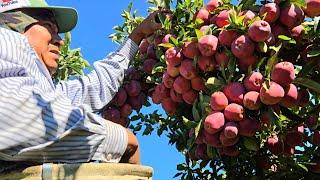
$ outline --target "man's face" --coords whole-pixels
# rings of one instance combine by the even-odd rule
[[[58,67],[58,61],[60,56],[59,53],[59,49],[64,43],[58,35],[58,29],[56,25],[50,21],[40,20],[40,21],[32,25],[28,28],[24,34],[28,39],[30,44],[35,50],[38,56],[42,62],[47,68],[49,71],[51,75],[55,73]]]

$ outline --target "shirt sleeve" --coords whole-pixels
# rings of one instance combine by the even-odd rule
[[[64,162],[68,163],[85,162],[92,160],[99,160],[105,162],[119,162],[126,149],[128,142],[128,136],[125,128],[121,126],[106,120],[91,112],[91,108],[84,105],[76,106],[62,93],[53,89],[51,85],[43,74],[38,70],[36,62],[38,60],[34,52],[30,46],[26,46],[27,40],[17,33],[11,31],[0,29],[0,159],[10,161]]]
[[[94,70],[89,74],[85,76],[77,78],[73,80],[63,81],[57,84],[56,88],[67,96],[72,100],[72,104],[78,105],[81,104],[86,104],[90,106],[93,111],[99,110],[109,103],[117,92],[121,85],[124,78],[124,74],[128,67],[130,60],[134,58],[135,55],[138,50],[138,46],[130,39],[127,39],[123,45],[119,47],[117,51],[108,55],[105,59],[95,62],[93,66]]]
[[[6,160],[28,160],[44,162],[66,162],[70,163],[79,162],[86,162],[92,160],[99,160],[107,162],[118,162],[123,154],[126,148],[128,140],[126,129],[112,122],[103,119],[99,116],[90,112],[87,107],[83,106],[78,107],[71,105],[71,102],[63,94],[47,94],[36,88],[30,85],[27,85],[23,82],[32,81],[30,78],[8,79],[0,80],[0,156]]]

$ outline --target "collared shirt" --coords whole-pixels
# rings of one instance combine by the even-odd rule
[[[49,72],[39,60],[36,53],[25,36],[19,33],[0,27],[0,160],[21,161],[30,160],[40,162],[64,162],[68,163],[85,162],[92,160],[98,160],[106,162],[119,162],[127,146],[128,138],[125,128],[104,119],[92,112],[100,109],[110,102],[120,87],[130,60],[136,54],[138,47],[130,38],[115,52],[110,54],[104,59],[94,63],[94,70],[87,75],[73,80],[60,82],[59,84],[53,84]]]

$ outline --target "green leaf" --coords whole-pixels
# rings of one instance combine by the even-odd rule
[[[230,4],[231,2],[231,0],[222,0],[223,4]]]
[[[232,24],[238,25],[239,23],[237,19],[238,17],[236,11],[233,9],[229,14],[229,22]]]
[[[302,69],[297,76],[298,77],[304,77],[308,75],[312,70],[313,68],[317,67],[318,61],[317,59],[314,59],[308,62],[308,63],[304,65]]]
[[[183,115],[182,120],[183,118],[183,124],[189,128],[190,129],[195,127],[199,124],[195,123],[197,122],[191,121],[185,117]]]
[[[291,44],[296,44],[296,40],[292,39],[288,42]]]
[[[130,13],[126,11],[125,11],[120,15],[125,19],[129,19],[130,17]]]
[[[275,53],[278,53],[280,50],[282,46],[282,44],[281,44],[277,46],[271,46],[268,48],[275,51]]]
[[[203,99],[199,102],[202,114],[202,117],[205,117],[207,115],[208,111],[209,108],[211,110],[210,104],[209,104],[211,97],[206,95],[202,95],[204,94],[201,92],[200,93],[200,98]]]
[[[113,29],[116,31],[120,32],[124,32],[123,27],[118,26],[114,26]]]
[[[199,122],[201,120],[200,117],[199,111],[198,111],[197,107],[197,103],[196,101],[193,105],[192,111],[193,117],[196,122]]]
[[[315,81],[314,81],[310,79],[304,78],[298,77],[300,78],[296,78],[293,83],[295,84],[299,84],[300,85],[308,88],[314,91],[319,94],[320,94],[320,84]]]
[[[179,177],[180,176],[184,173],[182,172],[178,172],[180,173],[176,173],[173,178]]]
[[[234,74],[236,70],[236,57],[235,59],[232,55],[232,57],[230,57],[228,65],[228,77],[227,82],[230,82],[234,76]]]
[[[270,120],[272,124],[277,124],[279,121],[278,114],[277,116],[276,112],[274,112],[273,108],[269,107],[267,110],[267,115]]]
[[[159,73],[164,72],[165,68],[162,66],[158,66],[154,68],[153,67],[152,74],[158,73],[161,72]]]
[[[151,133],[154,129],[150,124],[148,124],[145,129],[142,135],[150,135]]]
[[[247,22],[249,25],[250,26],[253,22],[261,20],[263,20],[259,17],[261,16],[255,16],[255,17]]]
[[[314,31],[316,34],[317,31],[320,19],[320,16],[318,16],[314,18]]]
[[[304,0],[292,0],[288,1],[303,9],[306,7],[306,1]]]
[[[259,68],[263,65],[261,64],[264,64],[267,59],[267,57],[262,57],[264,58],[261,58],[257,64],[256,68],[257,66],[257,69],[261,69]]]
[[[243,143],[245,147],[249,150],[253,151],[257,151],[259,150],[259,146],[257,142],[258,140],[252,137],[243,137]]]
[[[266,76],[269,78],[270,77],[270,73],[273,67],[278,61],[278,57],[277,57],[280,50],[282,46],[282,44],[278,45],[280,46],[272,46],[269,48],[275,51],[273,55],[269,58],[267,63],[265,75]]]
[[[320,56],[320,49],[313,49],[315,50],[311,50],[307,55],[308,58],[313,57],[315,57]]]
[[[210,161],[208,160],[203,160],[200,164],[200,168],[202,169],[207,166]]]
[[[196,69],[197,65],[199,58],[198,56],[195,56],[193,60],[193,65]]]
[[[198,29],[195,29],[196,35],[198,40],[202,38],[201,37],[205,36],[204,35],[204,33]]]
[[[63,80],[67,80],[70,76],[80,76],[84,74],[84,69],[89,67],[90,66],[88,62],[84,59],[83,60],[82,55],[80,52],[80,48],[74,49],[70,49],[71,38],[71,34],[69,33],[65,33],[64,38],[65,43],[60,49],[60,53],[61,55],[59,59],[59,63],[57,71],[53,76],[53,80],[56,82]]]
[[[212,93],[219,90],[223,87],[224,83],[222,81],[215,77],[210,77],[212,78],[209,78],[205,84],[205,85],[210,91],[210,93]]]
[[[195,25],[198,26],[203,24],[204,22],[205,21],[199,18],[198,17],[195,21]]]
[[[64,45],[66,46],[70,46],[71,40],[71,34],[72,33],[68,32],[64,34]]]
[[[308,168],[304,165],[299,163],[296,164],[305,171],[308,172]]]
[[[157,135],[160,136],[161,136],[164,130],[166,130],[166,126],[161,125],[159,129],[157,131]]]
[[[279,35],[278,38],[282,40],[287,41],[291,40],[292,38],[289,37],[284,35]]]
[[[185,5],[188,7],[190,7],[191,3],[191,0],[185,0]]]
[[[157,46],[168,48],[176,47],[173,45],[175,44],[168,43],[162,43]]]
[[[203,118],[198,124],[195,129],[195,140],[197,138],[199,134],[202,127],[203,122]]]
[[[131,12],[133,6],[133,2],[130,2],[127,8],[127,11],[130,12]]]
[[[179,41],[175,38],[171,36],[169,39],[169,42],[175,46],[176,47],[180,46],[179,45]]]
[[[188,138],[188,139],[186,143],[188,149],[191,149],[195,142],[195,139],[192,137]]]
[[[170,2],[173,0],[148,0],[148,3],[155,5],[157,8],[164,8],[169,9],[170,7]]]
[[[243,10],[253,8],[251,7],[255,6],[255,4],[256,0],[241,0],[239,4],[240,5],[242,5],[242,8]]]
[[[240,27],[241,26],[245,23],[244,22],[245,16],[244,15],[242,16],[238,17],[240,16],[237,17],[237,21]]]
[[[258,45],[261,52],[266,53],[268,51],[268,47],[266,43],[264,42],[259,42]]]
[[[142,125],[137,125],[134,129],[134,131],[140,131],[142,127]]]
[[[204,96],[202,92],[200,92],[199,95],[199,103],[201,106],[204,101]]]
[[[208,145],[207,146],[207,154],[210,159],[214,159],[212,158],[216,157],[216,153],[214,148]]]
[[[178,164],[177,166],[177,170],[180,171],[186,170],[188,166],[184,163],[182,164]]]
[[[219,79],[215,77],[212,77],[208,79],[205,84],[207,85],[205,86],[211,86],[209,85],[216,86],[224,84],[219,80]]]
[[[162,23],[160,24],[165,25],[166,16],[161,13],[157,13],[156,18],[157,18],[156,21]]]

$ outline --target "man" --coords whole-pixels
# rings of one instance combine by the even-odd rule
[[[88,75],[54,85],[50,76],[57,70],[59,55],[59,47],[64,44],[58,34],[72,30],[77,22],[77,11],[71,8],[61,7],[49,7],[44,0],[17,0],[7,1],[1,0],[0,5],[0,159],[8,161],[62,162],[67,163],[86,162],[96,160],[104,162],[125,162],[137,164],[140,160],[138,141],[132,133],[121,126],[101,118],[92,112],[100,109],[110,102],[120,87],[130,60],[132,59],[137,51],[139,42],[145,37],[160,29],[161,25],[155,22],[155,13],[151,14],[136,28],[125,42],[118,50],[102,60],[94,63],[94,70]]]

